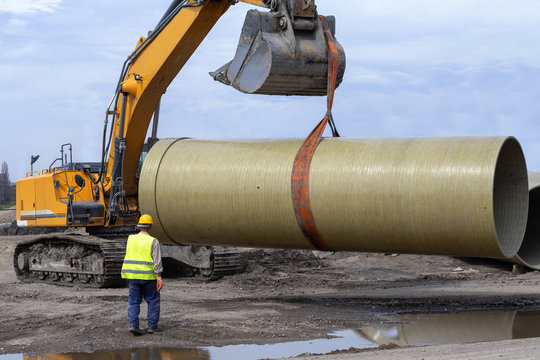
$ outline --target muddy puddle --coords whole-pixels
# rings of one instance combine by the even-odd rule
[[[404,314],[387,316],[388,323],[367,325],[358,329],[337,331],[329,333],[327,338],[262,345],[233,345],[221,347],[209,347],[194,349],[156,348],[135,349],[115,351],[100,351],[91,353],[45,354],[34,355],[16,354],[0,355],[0,360],[51,360],[55,359],[72,360],[154,360],[167,359],[190,360],[224,360],[233,359],[240,360],[271,359],[296,356],[304,353],[325,354],[338,350],[346,350],[351,348],[366,349],[389,345],[406,346],[425,346],[441,344],[456,344],[540,337],[540,310],[536,311],[476,312],[419,314]]]

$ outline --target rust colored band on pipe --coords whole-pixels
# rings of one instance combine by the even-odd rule
[[[327,38],[328,48],[328,58],[329,63],[328,72],[328,88],[327,105],[328,111],[331,111],[333,104],[335,88],[336,88],[338,67],[339,61],[339,55],[334,37],[333,36],[328,23],[325,17],[319,14],[319,18],[323,27],[326,40]]]
[[[325,242],[316,225],[311,208],[309,193],[309,172],[312,159],[314,154],[321,140],[325,129],[329,121],[333,121],[331,113],[336,85],[337,73],[339,61],[339,57],[335,41],[325,17],[321,15],[319,18],[323,26],[328,45],[328,54],[329,58],[328,77],[327,112],[325,116],[305,140],[296,155],[292,171],[291,186],[292,198],[296,219],[305,237],[315,248],[325,251],[330,251],[332,250]],[[337,131],[332,124],[332,132],[334,137],[339,137]]]

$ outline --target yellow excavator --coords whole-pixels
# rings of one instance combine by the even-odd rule
[[[145,37],[140,38],[134,50],[124,62],[114,95],[106,112],[101,158],[98,162],[73,163],[71,143],[62,145],[59,157],[45,170],[29,172],[26,177],[17,181],[17,218],[19,226],[36,227],[85,227],[90,236],[62,235],[43,236],[38,239],[19,244],[15,249],[14,266],[18,277],[24,281],[39,281],[71,284],[78,283],[99,287],[108,287],[122,284],[119,275],[127,234],[133,231],[141,211],[138,200],[138,180],[141,167],[147,153],[157,141],[160,101],[167,88],[219,18],[238,0],[174,0],[156,27]],[[276,95],[327,95],[328,47],[323,27],[335,34],[335,19],[330,16],[321,22],[314,0],[239,0],[266,9],[262,11],[254,9],[248,11],[241,33],[239,44],[233,60],[210,74],[214,79],[246,93]],[[237,271],[237,252],[233,249],[210,247],[181,246],[164,250],[164,256],[173,258],[197,269],[205,276],[219,276]],[[339,55],[338,85],[342,78],[345,70],[345,55],[342,47],[337,43]],[[145,141],[146,133],[153,119],[151,136]]]

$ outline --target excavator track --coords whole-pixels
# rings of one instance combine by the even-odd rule
[[[111,232],[106,234],[100,232],[100,236],[59,234],[44,235],[39,238],[20,243],[16,246],[14,254],[14,268],[19,280],[26,282],[47,283],[58,285],[87,287],[94,288],[124,287],[126,283],[121,277],[121,269],[124,257],[128,233],[122,232]],[[200,274],[209,279],[217,279],[222,277],[239,273],[241,269],[238,250],[236,248],[211,246],[210,268],[199,268]],[[107,235],[107,239],[102,237]]]
[[[210,280],[219,278],[224,276],[237,274],[242,269],[237,248],[217,246],[203,246],[195,245],[179,246],[161,245],[161,251],[162,257],[169,263],[165,266],[165,270],[178,269],[177,266],[184,269],[187,267],[191,269],[191,275],[199,275]]]
[[[135,225],[131,226],[113,227],[112,228],[100,227],[87,227],[86,229],[89,234],[103,239],[113,239],[126,238],[130,235],[139,233],[139,231]]]
[[[51,283],[58,285],[77,286],[97,288],[106,287],[118,287],[125,286],[125,282],[121,277],[121,270],[127,239],[117,238],[113,241],[94,236],[54,234],[21,243],[16,246],[14,254],[14,268],[18,278],[22,281],[28,282]]]
[[[216,279],[228,275],[233,275],[239,273],[241,269],[238,250],[235,248],[230,247],[212,246],[213,254],[213,263],[212,272],[210,276],[211,279]]]

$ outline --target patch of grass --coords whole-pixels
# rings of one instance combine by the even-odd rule
[[[4,204],[0,205],[0,209],[3,210],[8,209],[15,206],[15,203],[6,203],[8,204]]]

